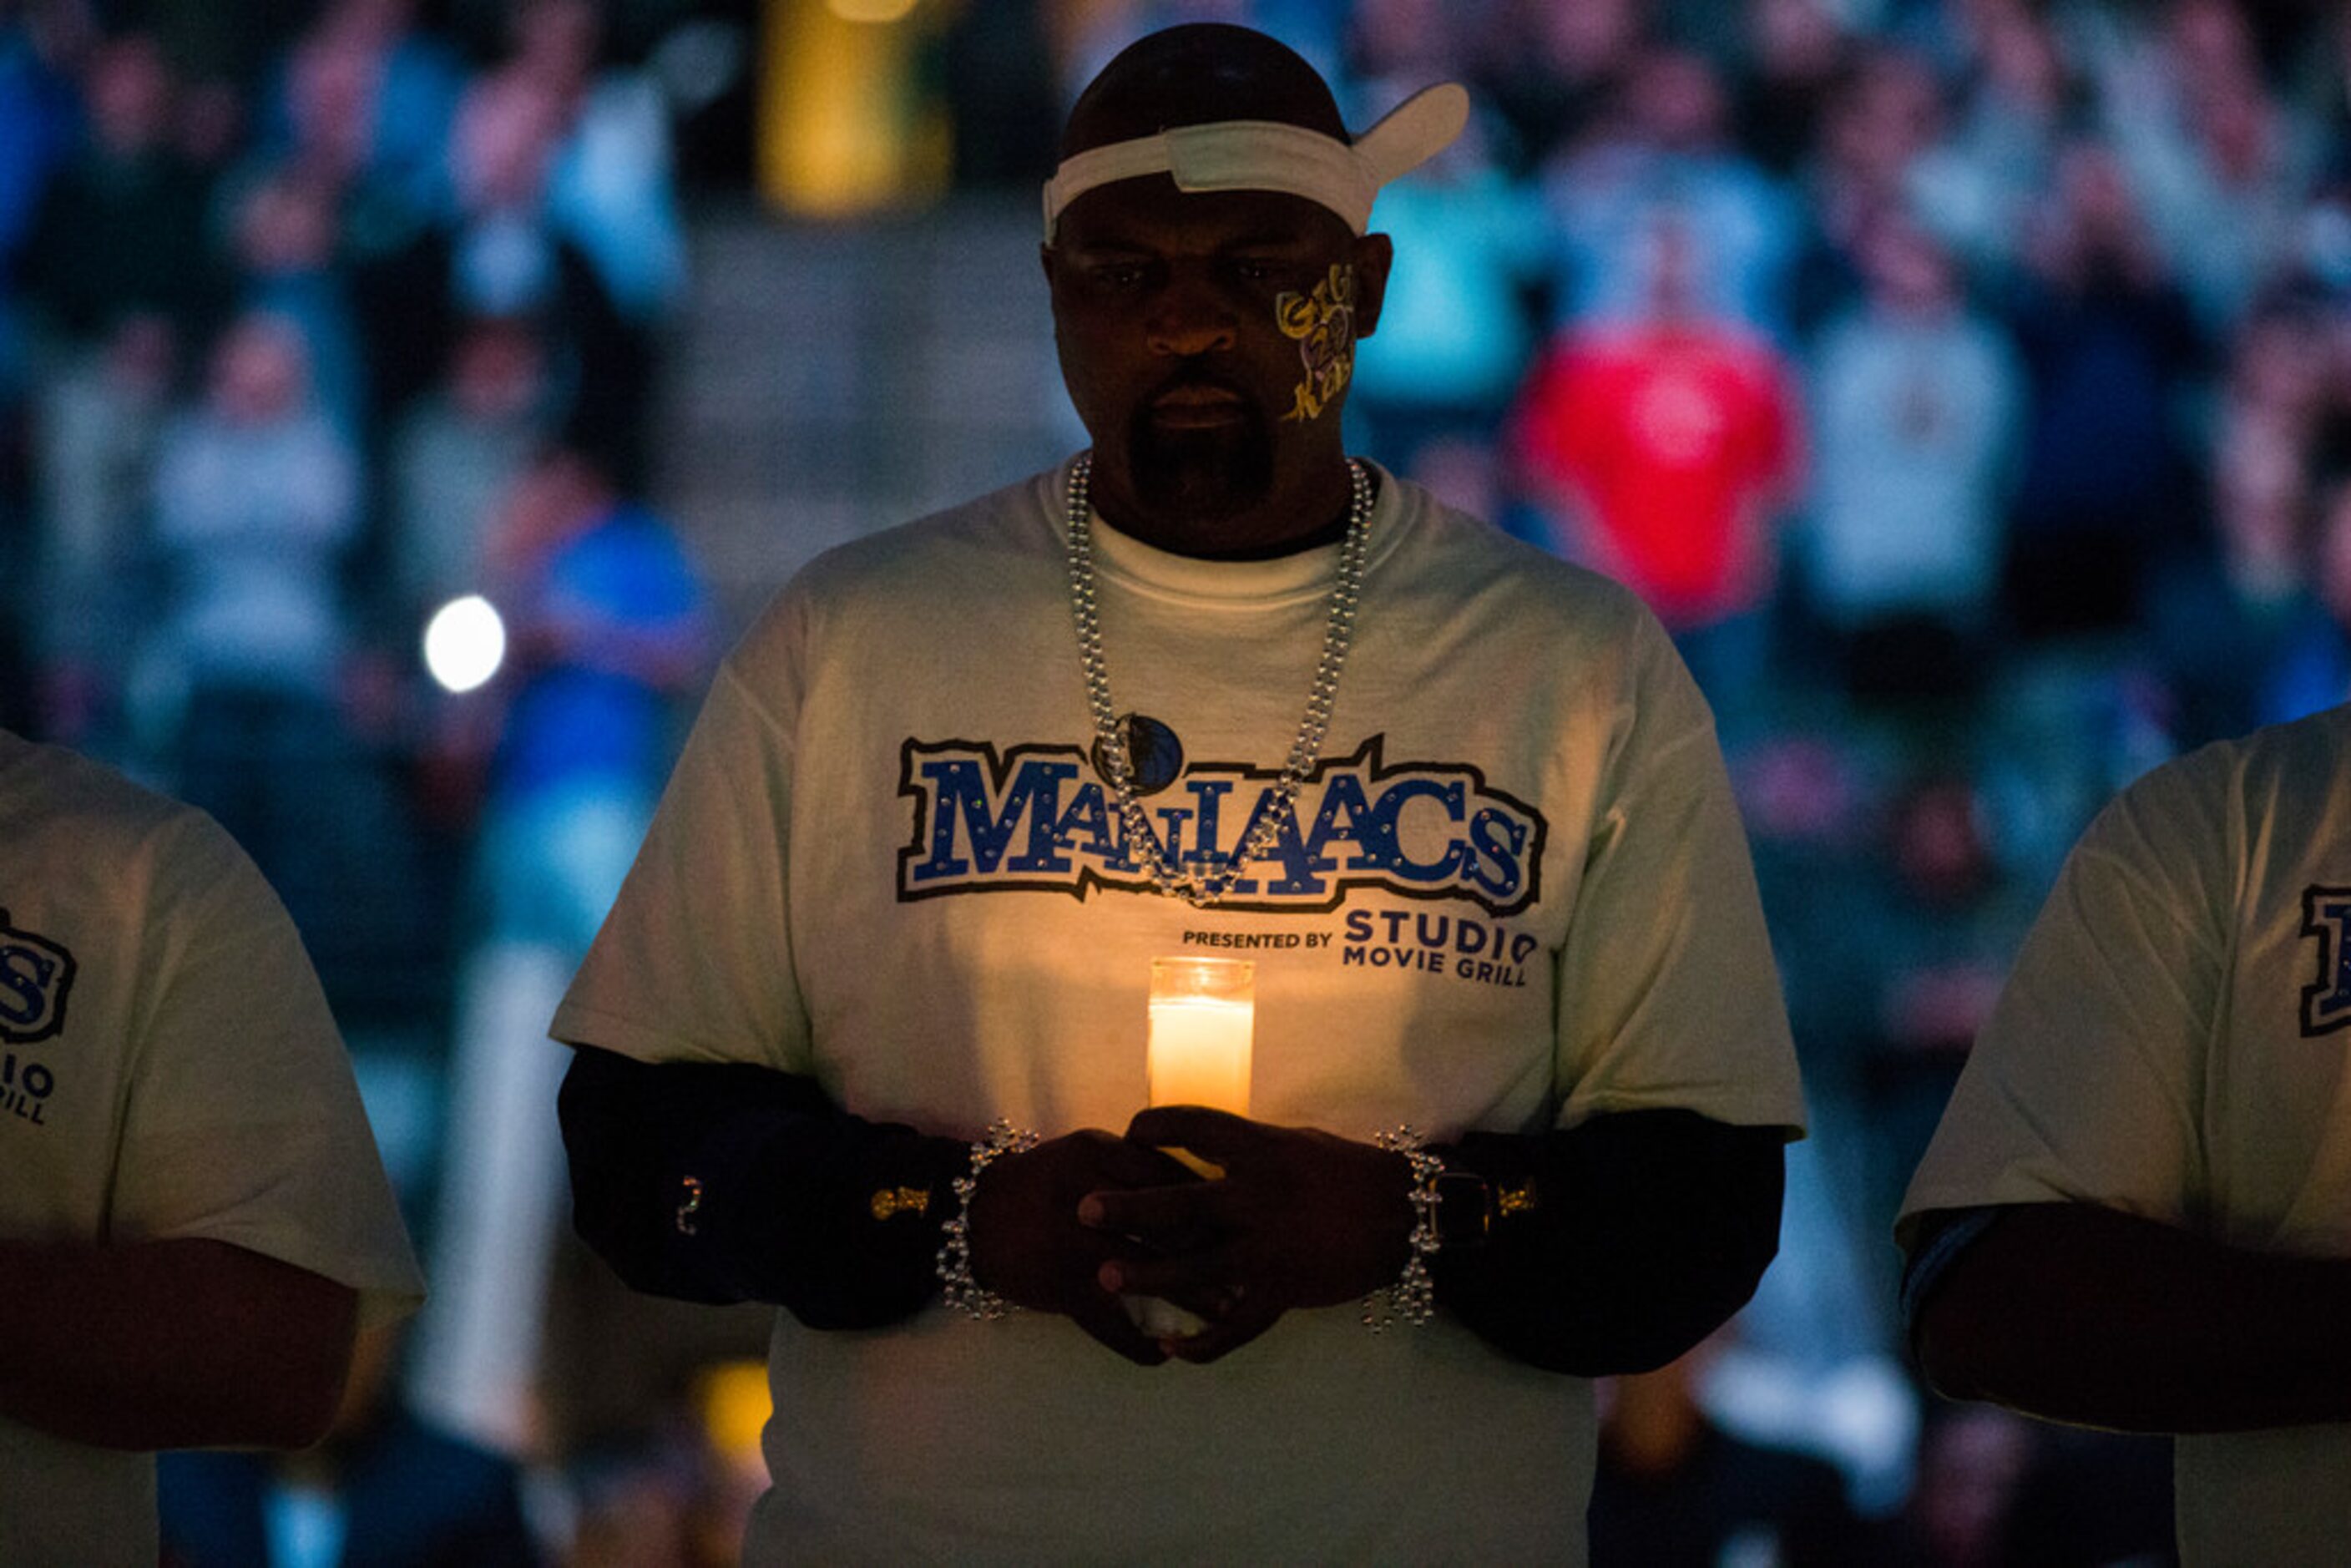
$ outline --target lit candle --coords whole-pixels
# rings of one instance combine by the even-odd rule
[[[1246,1117],[1249,1111],[1253,1036],[1253,962],[1207,957],[1164,957],[1152,960],[1146,1048],[1147,1090],[1151,1105],[1199,1105]],[[1127,1297],[1127,1310],[1139,1327],[1164,1339],[1186,1337],[1207,1327],[1196,1315],[1156,1298]],[[1223,1176],[1222,1168],[1177,1146],[1164,1151],[1209,1180]]]
[[[1152,959],[1146,1052],[1149,1104],[1154,1106],[1196,1104],[1246,1117],[1249,1113],[1253,1030],[1253,961],[1212,957],[1164,957]],[[1167,1151],[1206,1176],[1222,1176],[1221,1169],[1178,1148]]]
[[[1147,1059],[1149,1101],[1152,1105],[1201,1105],[1245,1116],[1249,1113],[1253,1029],[1253,1003],[1249,998],[1208,995],[1155,996],[1150,1004]]]

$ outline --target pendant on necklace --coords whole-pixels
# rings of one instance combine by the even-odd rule
[[[1113,742],[1098,736],[1092,747],[1091,759],[1098,775],[1109,781],[1114,770],[1108,755],[1113,747],[1122,751],[1127,772],[1136,795],[1145,797],[1158,793],[1180,778],[1186,761],[1181,741],[1170,725],[1149,716],[1131,711],[1116,719],[1119,739]]]

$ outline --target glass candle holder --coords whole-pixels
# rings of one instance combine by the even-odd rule
[[[1151,962],[1146,1060],[1149,1103],[1155,1106],[1180,1104],[1199,1105],[1246,1116],[1249,1109],[1254,1007],[1254,962],[1239,959],[1186,956],[1154,958]]]
[[[1253,1046],[1254,962],[1230,958],[1175,956],[1151,960],[1146,1061],[1148,1100],[1151,1105],[1197,1105],[1246,1116],[1249,1111]],[[1196,1315],[1158,1298],[1129,1296],[1124,1304],[1138,1327],[1163,1339],[1183,1338],[1207,1326]],[[1164,1151],[1208,1180],[1222,1177],[1222,1168],[1177,1146]]]

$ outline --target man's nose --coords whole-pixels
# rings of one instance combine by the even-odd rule
[[[1232,309],[1206,278],[1180,268],[1155,302],[1147,324],[1149,346],[1154,352],[1178,358],[1233,350],[1237,340],[1237,322]]]

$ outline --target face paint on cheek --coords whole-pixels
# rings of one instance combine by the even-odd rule
[[[1278,327],[1288,337],[1299,342],[1302,375],[1285,421],[1305,423],[1318,419],[1343,391],[1350,381],[1354,355],[1353,307],[1355,275],[1353,266],[1334,264],[1308,296],[1287,290],[1278,295],[1274,306]]]

